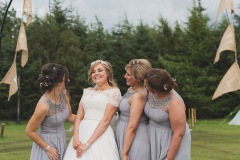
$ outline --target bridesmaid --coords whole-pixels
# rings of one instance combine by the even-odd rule
[[[120,111],[119,120],[116,127],[116,138],[118,146],[120,156],[122,160],[150,160],[150,146],[148,137],[147,132],[147,127],[148,119],[144,112],[144,108],[147,98],[147,91],[144,87],[144,75],[148,70],[152,68],[150,62],[145,59],[134,59],[129,62],[125,67],[126,73],[124,77],[128,86],[130,87],[123,97],[121,101],[120,100],[119,111]]]
[[[68,92],[68,81],[69,83],[68,75],[68,71],[66,67],[62,65],[53,63],[46,63],[42,68],[38,80],[40,88],[44,93],[38,102],[36,106],[35,111],[28,123],[26,127],[26,132],[27,136],[31,138],[33,142],[30,158],[30,160],[62,160],[66,147],[66,133],[64,127],[64,123],[66,120],[72,123],[74,123],[76,116],[75,114],[72,114],[70,103],[70,98]],[[35,131],[39,128],[38,132]]]
[[[173,89],[177,88],[177,84],[166,70],[154,68],[150,70],[145,74],[144,78],[144,82],[145,86],[149,92],[148,100],[145,108],[145,112],[149,119],[148,130],[150,139],[151,151],[151,160],[190,160],[191,137],[189,128],[186,122],[185,107],[184,101],[178,93]]]

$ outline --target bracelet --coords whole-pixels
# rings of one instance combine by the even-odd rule
[[[89,149],[90,145],[88,142],[86,143],[85,144]]]
[[[44,150],[47,152],[51,147],[49,144]]]

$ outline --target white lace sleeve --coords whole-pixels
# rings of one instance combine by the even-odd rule
[[[115,89],[110,90],[108,94],[107,95],[108,98],[107,99],[108,102],[106,102],[116,107],[119,107],[119,103],[121,99],[121,93],[119,88],[115,88]]]
[[[89,90],[84,88],[82,96],[80,100],[79,104],[79,106],[85,96],[89,93]]]

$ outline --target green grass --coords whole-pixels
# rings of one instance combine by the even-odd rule
[[[240,126],[228,125],[226,121],[220,120],[214,120],[210,121],[197,121],[194,128],[193,128],[191,133],[192,137],[192,159],[195,160],[239,160],[240,138]]]
[[[192,160],[238,160],[240,155],[239,156],[240,142],[240,126],[233,126],[228,124],[222,120],[198,120],[195,125],[191,132],[192,138],[192,149],[191,147]],[[29,160],[29,157],[31,149],[32,142],[25,134],[26,121],[19,124],[12,122],[6,122],[5,128],[4,137],[0,137],[0,154],[1,160]],[[72,133],[67,131],[67,141],[69,141],[71,137]],[[65,128],[68,129],[72,125],[66,122]]]

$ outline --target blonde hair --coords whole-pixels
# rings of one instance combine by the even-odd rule
[[[125,70],[130,69],[131,71],[131,73],[136,80],[138,81],[140,86],[143,86],[144,84],[144,76],[147,71],[151,69],[152,69],[151,63],[148,60],[144,59],[134,59],[132,60],[126,65]]]
[[[92,84],[94,84],[91,77],[92,72],[94,67],[99,64],[102,64],[105,69],[107,73],[107,80],[109,85],[113,87],[117,87],[117,83],[115,81],[113,77],[113,71],[112,66],[109,62],[105,61],[98,59],[100,60],[93,61],[90,65],[90,67],[88,71],[88,81]]]

